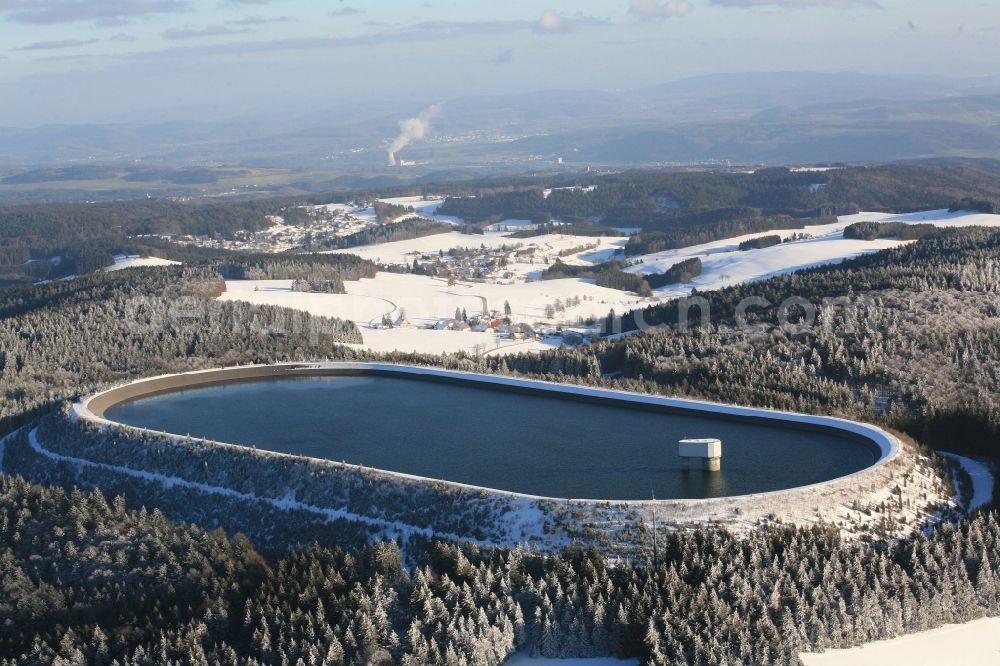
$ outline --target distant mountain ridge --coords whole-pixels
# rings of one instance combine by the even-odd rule
[[[446,101],[433,120],[427,140],[409,145],[404,156],[423,171],[484,166],[526,170],[561,157],[567,162],[621,165],[704,162],[712,159],[748,163],[860,162],[935,157],[1000,157],[1000,81],[876,76],[849,72],[791,72],[711,74],[629,91],[550,90],[507,95],[473,96]],[[310,169],[357,173],[385,173],[385,147],[398,131],[399,120],[419,113],[430,101],[416,100],[397,106],[384,101],[374,102],[361,114],[356,104],[288,117],[245,119],[228,123],[184,121],[151,124],[67,125],[0,129],[0,165],[149,162],[164,166],[228,164]]]

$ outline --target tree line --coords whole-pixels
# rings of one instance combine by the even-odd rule
[[[591,186],[595,189],[551,189],[553,183],[543,185],[526,178],[493,179],[451,187],[453,194],[441,208],[441,213],[460,217],[469,222],[495,222],[504,219],[542,219],[585,218],[609,227],[640,227],[647,231],[676,232],[726,220],[749,220],[759,216],[803,219],[856,213],[861,210],[906,212],[955,206],[984,211],[1000,198],[1000,186],[990,169],[973,163],[959,164],[924,164],[848,167],[820,172],[796,172],[782,168],[760,169],[750,173],[661,171],[635,171],[599,176],[576,176],[558,183],[564,185]],[[771,226],[746,229],[743,233],[790,227]],[[551,190],[547,197],[542,189],[547,185]]]
[[[345,249],[362,246],[406,240],[450,232],[456,230],[451,224],[419,218],[411,218],[397,222],[369,225],[362,229],[348,235],[331,237],[323,240],[312,239],[311,249],[327,248],[334,249]]]
[[[939,228],[932,224],[909,224],[902,222],[861,221],[850,225],[845,228],[843,234],[845,239],[853,239],[870,241],[882,238],[894,238],[900,240],[917,240],[938,232]]]
[[[653,289],[673,284],[690,282],[701,274],[702,264],[701,259],[696,257],[679,262],[662,273],[631,273],[621,269],[626,265],[619,261],[614,260],[593,265],[570,265],[558,260],[542,272],[541,279],[546,280],[573,278],[594,279],[597,286],[632,292],[642,296],[650,296]]]
[[[781,244],[782,242],[782,237],[776,234],[753,238],[739,243],[738,250],[743,251],[748,251],[758,249],[763,249]]]
[[[625,255],[632,256],[648,254],[698,245],[728,238],[765,231],[785,229],[798,229],[806,226],[833,223],[837,221],[835,217],[813,218],[793,218],[789,216],[763,216],[757,211],[746,217],[725,218],[717,221],[696,224],[692,226],[660,231],[643,231],[631,237],[625,247]]]

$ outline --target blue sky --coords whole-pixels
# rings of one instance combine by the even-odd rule
[[[53,122],[111,122],[123,120],[220,119],[266,113],[306,113],[353,101],[413,99],[415,103],[471,94],[505,93],[557,88],[634,88],[706,73],[803,69],[973,77],[1000,74],[1000,2],[977,0],[676,0],[532,1],[284,0],[0,0],[0,80],[6,104],[0,105],[0,124],[26,125]]]

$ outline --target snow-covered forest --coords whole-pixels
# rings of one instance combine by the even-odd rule
[[[189,456],[124,438],[102,451],[107,433],[75,433],[51,417],[68,400],[144,375],[259,362],[331,359],[397,361],[863,419],[914,437],[920,444],[1000,463],[1000,231],[969,227],[925,234],[913,243],[838,264],[698,294],[707,300],[711,318],[680,327],[677,301],[618,315],[606,323],[626,333],[578,347],[497,357],[461,353],[444,356],[368,352],[355,323],[299,311],[219,299],[227,278],[302,280],[336,291],[369,276],[376,264],[344,256],[239,256],[200,248],[184,248],[184,265],[97,272],[73,280],[0,289],[0,654],[5,664],[498,664],[512,654],[633,657],[646,664],[794,663],[798,652],[847,646],[1000,612],[1000,522],[990,505],[961,518],[969,478],[955,475],[957,501],[925,530],[903,535],[888,521],[897,510],[891,495],[857,507],[887,520],[862,538],[847,538],[836,523],[794,527],[778,517],[753,527],[754,539],[706,524],[656,532],[655,540],[637,523],[631,535],[639,546],[626,557],[608,559],[582,522],[563,550],[537,551],[507,546],[519,542],[521,525],[496,522],[489,498],[420,494],[403,518],[425,529],[401,529],[389,503],[377,522],[358,521],[383,499],[369,476],[356,474],[351,495],[340,496],[343,513],[327,515],[287,502],[283,507],[247,499],[297,463],[286,460],[269,471],[266,455],[234,469],[223,452],[192,448]],[[941,185],[915,167],[794,176],[804,183],[822,178],[826,187],[777,195],[791,178],[637,177],[636,208],[621,184],[547,197],[498,189],[497,196],[453,203],[441,212],[489,221],[523,199],[526,212],[565,207],[560,214],[584,218],[591,206],[614,211],[616,222],[652,220],[663,230],[692,214],[699,198],[734,207],[784,202],[799,212],[844,203],[901,210],[946,205],[967,196],[950,180]],[[20,211],[16,229],[30,229],[45,252],[60,250],[55,236],[68,228],[47,208]],[[189,484],[123,476],[111,469],[129,447]],[[238,227],[238,218],[216,207],[180,216],[180,229]],[[104,465],[85,468],[31,448],[31,434],[37,430],[53,453],[69,458],[82,452]],[[124,206],[120,224],[155,232],[144,217],[155,204]],[[791,296],[816,304],[815,323],[800,309],[781,322],[778,309]],[[657,199],[667,186],[687,194],[692,210],[681,214]],[[9,243],[7,253],[17,262],[31,261],[31,247]],[[456,531],[509,545],[487,546],[448,538]],[[928,478],[951,474],[943,461],[925,463]],[[254,227],[273,206],[249,205]],[[208,493],[203,486],[229,484],[241,491]],[[565,522],[578,518],[569,511],[552,514]],[[995,191],[980,181],[975,196]],[[342,486],[306,490],[336,494]]]
[[[123,499],[30,484],[20,479],[0,478],[0,531],[4,593],[0,601],[0,650],[5,664],[180,664],[497,664],[516,651],[552,657],[635,656],[650,664],[796,664],[796,652],[842,647],[1000,612],[1000,524],[993,512],[979,514],[955,528],[947,524],[925,538],[871,546],[844,543],[828,531],[771,526],[749,541],[719,531],[679,532],[664,538],[643,562],[607,562],[598,551],[570,548],[558,555],[430,541],[408,542],[404,553],[394,541],[346,549],[309,547],[265,557],[245,538],[167,520],[159,510],[131,509]]]

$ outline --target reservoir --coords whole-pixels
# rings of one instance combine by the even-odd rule
[[[245,381],[160,393],[111,406],[103,413],[107,419],[134,426],[284,453],[338,461],[395,472],[547,497],[625,500],[711,498],[780,490],[829,480],[870,467],[878,458],[872,448],[845,435],[790,427],[776,422],[747,422],[694,414],[668,413],[615,401],[594,403],[539,392],[523,393],[488,387],[411,378],[360,375],[356,376],[323,376]],[[678,439],[717,438],[723,441],[722,472],[685,470],[677,448]]]

